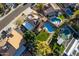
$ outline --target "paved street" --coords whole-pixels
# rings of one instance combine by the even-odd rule
[[[13,18],[15,18],[22,12],[27,8],[31,6],[30,2],[29,4],[25,5],[26,6],[21,6],[14,11],[2,20],[0,22],[0,31],[6,26],[13,20],[15,19]]]

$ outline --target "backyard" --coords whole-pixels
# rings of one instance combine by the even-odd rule
[[[52,41],[50,42],[50,46],[52,50],[52,54],[55,56],[58,56],[62,54],[65,48],[64,45],[58,45],[57,40],[58,34],[60,31],[60,29],[57,29],[53,35],[52,37]]]
[[[59,55],[63,54],[64,49],[65,49],[64,45],[58,45],[57,43],[57,39],[52,39],[50,46],[52,50],[52,54],[55,56],[59,56]]]
[[[64,49],[65,49],[63,45],[58,45],[56,42],[53,47],[53,55],[61,55],[63,53]]]
[[[49,35],[46,31],[42,30],[36,37],[36,39],[42,41],[46,41],[48,39]]]

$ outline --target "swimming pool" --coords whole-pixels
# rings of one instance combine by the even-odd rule
[[[63,29],[62,32],[66,35],[70,34],[71,33],[70,29],[66,26],[65,26],[61,29]]]
[[[27,22],[24,22],[23,25],[25,28],[31,31],[34,27],[31,23]]]
[[[71,10],[68,8],[65,9],[66,14],[70,16],[71,15],[73,14]]]
[[[60,19],[56,17],[52,17],[51,19],[50,17],[50,20],[54,25],[58,27],[60,25],[61,21]]]
[[[70,33],[69,29],[66,29],[62,32],[66,35],[68,35]]]
[[[55,31],[56,27],[49,22],[45,22],[47,23],[44,23],[44,28],[50,33],[54,31]]]
[[[69,39],[71,35],[71,31],[68,27],[68,26],[65,25],[62,29],[61,27],[60,36],[62,39]]]

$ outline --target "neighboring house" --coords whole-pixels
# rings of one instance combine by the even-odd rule
[[[14,55],[15,56],[32,56],[32,54],[27,50],[29,49],[25,47],[27,46],[21,45],[16,51]]]
[[[11,56],[14,55],[18,48],[19,49],[20,46],[22,46],[24,44],[22,35],[20,34],[17,31],[13,29],[11,30],[11,35],[8,38],[6,38],[7,40],[6,40],[6,44],[5,41],[4,42],[5,43],[4,46],[0,47],[0,52],[1,54],[7,56],[8,55],[8,56]],[[5,40],[5,39],[4,40]]]
[[[69,27],[65,25],[62,29],[61,27],[61,30],[57,39],[59,40],[57,42],[60,46],[65,40],[69,40],[70,38],[71,36],[72,38],[73,33],[72,29],[71,31]]]
[[[76,5],[76,3],[66,3],[68,4],[63,4],[65,8],[71,6],[71,7],[75,7]]]
[[[61,27],[61,30],[57,39],[59,40],[57,42],[59,45],[64,44],[64,46],[66,42],[66,46],[64,47],[66,47],[64,51],[64,54],[62,55],[67,56],[79,56],[79,39],[77,39],[74,37],[74,33],[76,33],[72,30],[71,29],[69,26],[65,25],[62,29]]]
[[[29,6],[27,9],[23,11],[23,14],[27,16],[29,14],[33,11],[35,10],[32,10]],[[30,11],[29,12],[29,10],[30,10]]]
[[[44,11],[44,15],[46,16],[51,14],[54,13],[54,9],[51,7],[45,10]]]
[[[79,56],[79,39],[72,38],[72,39],[68,44],[68,45],[65,50],[64,53],[69,56]]]
[[[33,12],[30,13],[32,14],[28,14],[27,18],[23,24],[22,24],[25,29],[26,31],[26,29],[30,31],[31,31],[37,28],[34,27],[38,27],[36,26],[40,24],[39,23],[40,19],[38,14]]]
[[[22,35],[17,32],[16,30],[12,29],[12,33],[10,33],[14,36],[13,37],[9,37],[8,39],[8,43],[9,43],[16,49],[18,49],[21,44],[22,39],[23,39]]]
[[[0,47],[0,54],[3,56],[11,56],[15,53],[16,49],[10,44],[7,42],[6,43],[4,46]]]
[[[48,17],[53,17],[54,16],[58,17],[59,14],[60,16],[60,12],[62,15],[62,11],[58,8],[59,9],[56,8],[55,10],[56,5],[57,7],[56,3],[54,7],[54,3],[53,6],[51,5],[52,6],[48,6],[50,7],[44,10],[44,15]]]
[[[78,10],[79,10],[79,4],[76,4],[75,8]]]

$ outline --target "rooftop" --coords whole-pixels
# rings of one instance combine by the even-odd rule
[[[44,9],[44,14],[47,15],[55,11],[54,10],[51,6],[50,8],[49,8],[45,10]]]
[[[69,55],[74,55],[74,56],[78,54],[79,57],[79,49],[77,48],[79,45],[79,41],[76,39],[72,38],[72,39],[68,45],[65,51],[66,54]]]
[[[23,37],[21,36],[23,35],[21,35],[13,29],[12,28],[12,33],[13,37],[9,37],[8,40],[9,43],[16,49],[18,49],[21,43]]]
[[[26,47],[22,45],[15,53],[14,56],[19,56],[25,51]]]
[[[6,43],[7,39],[5,37],[5,39],[0,41],[0,47],[4,46]]]
[[[57,39],[58,39],[57,43],[60,45],[65,41],[63,39],[58,37]]]

